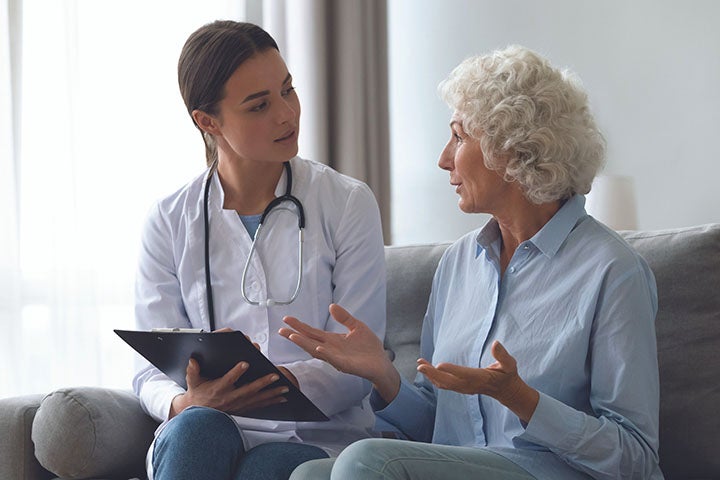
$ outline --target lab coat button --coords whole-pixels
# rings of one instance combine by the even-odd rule
[[[266,342],[267,338],[267,335],[264,333],[259,333],[257,337],[257,343],[262,343]]]
[[[510,273],[515,273],[516,270],[515,267],[510,267]]]

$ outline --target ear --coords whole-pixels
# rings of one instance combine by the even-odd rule
[[[216,135],[220,133],[218,125],[217,119],[208,113],[201,110],[193,110],[191,115],[197,126],[204,132],[212,135]]]

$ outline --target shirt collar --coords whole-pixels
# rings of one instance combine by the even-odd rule
[[[575,195],[564,203],[558,211],[528,242],[532,244],[548,257],[553,257],[580,219],[587,215],[584,207],[586,198],[582,195]],[[492,251],[499,258],[499,248],[500,230],[497,222],[493,217],[479,232],[476,238],[477,245],[476,258],[484,250]]]

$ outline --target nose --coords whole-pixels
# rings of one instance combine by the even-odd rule
[[[442,151],[439,158],[438,163],[439,168],[444,170],[451,171],[454,169],[454,158],[451,147],[450,142],[448,142]]]
[[[277,116],[278,122],[281,124],[291,122],[296,118],[297,113],[296,108],[298,107],[290,103],[287,99],[283,98],[280,102],[278,107],[279,109]]]

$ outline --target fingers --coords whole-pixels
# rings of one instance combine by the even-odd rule
[[[331,304],[329,307],[329,311],[332,317],[337,321],[343,325],[350,330],[354,330],[361,322],[350,314],[350,313],[338,304]]]
[[[324,331],[314,328],[294,317],[287,316],[283,318],[284,322],[297,332],[317,341],[322,341],[328,333]],[[282,328],[279,333],[289,339],[289,334],[296,333],[291,331],[285,335],[282,331],[286,331],[290,329]]]
[[[309,354],[316,358],[320,358],[318,355],[318,348],[319,342],[312,339],[302,334],[296,332],[290,329],[283,328],[279,330],[279,334],[285,337],[294,343]]]

